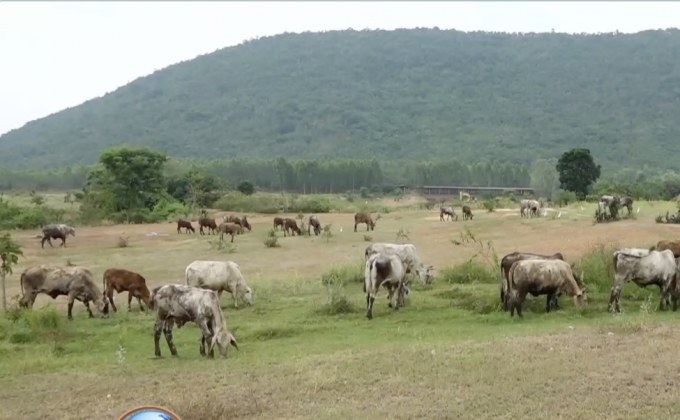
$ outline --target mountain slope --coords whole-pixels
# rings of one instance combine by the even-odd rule
[[[121,143],[149,145],[176,156],[217,157],[310,157],[331,156],[421,160],[451,157],[477,161],[485,157],[525,162],[537,157],[552,157],[572,147],[587,146],[604,166],[635,166],[674,167],[680,144],[680,30],[598,35],[469,33],[431,29],[389,31],[339,31],[323,33],[286,34],[253,41],[180,63],[139,79],[107,95],[30,123],[0,137],[0,164],[12,167],[56,166],[94,162],[103,148]]]

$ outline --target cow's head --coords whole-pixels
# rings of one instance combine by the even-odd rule
[[[101,299],[97,299],[94,301],[96,309],[102,314],[104,315],[108,315],[109,311],[109,300],[107,296],[103,295]]]
[[[587,295],[584,287],[574,297],[574,302],[575,306],[580,307],[586,304],[587,304],[588,298],[587,300]]]
[[[66,230],[66,236],[71,235],[74,237],[76,236],[76,233],[74,228],[72,227],[68,227]]]
[[[434,276],[433,274],[434,268],[432,265],[426,267],[424,266],[419,267],[421,268],[416,269],[416,273],[420,278],[423,283],[424,284],[428,284],[428,285],[432,283]]]
[[[250,230],[251,232],[252,228],[247,219],[245,215],[242,220],[242,224],[244,228],[248,229],[249,232]]]
[[[227,357],[228,350],[228,346],[231,345],[238,350],[239,350],[237,342],[234,336],[230,333],[223,329],[215,334],[212,339],[209,350],[211,353],[216,345],[218,350],[223,357]]]
[[[250,287],[246,287],[244,292],[243,293],[243,298],[249,306],[252,305],[253,297],[253,293],[251,288]]]

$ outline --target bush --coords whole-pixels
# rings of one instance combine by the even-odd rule
[[[175,220],[181,217],[185,217],[190,213],[190,209],[184,204],[172,198],[162,198],[154,207],[148,217],[152,221],[157,222],[162,221]]]
[[[474,259],[472,259],[452,267],[446,267],[441,270],[438,277],[443,280],[451,284],[462,284],[481,283],[492,284],[500,282],[500,268],[492,267],[488,264],[483,263]]]
[[[496,199],[488,199],[483,202],[483,206],[489,213],[494,212],[496,207],[497,207],[497,203]]]
[[[618,247],[614,244],[598,244],[594,246],[575,263],[574,268],[576,274],[582,277],[581,279],[586,286],[588,291],[603,292],[610,290],[614,274],[613,259],[613,253]]]
[[[237,190],[243,194],[249,196],[255,193],[255,189],[254,185],[251,182],[247,181],[243,181],[237,186]]]
[[[0,198],[0,229],[32,229],[37,228],[49,223],[59,223],[64,221],[65,210],[61,209],[55,209],[44,206],[21,207],[13,204]]]
[[[321,282],[325,286],[341,284],[344,286],[351,283],[363,284],[364,280],[364,271],[365,265],[363,261],[356,265],[349,265],[332,267],[329,271],[323,274],[321,278]]]
[[[264,245],[268,248],[273,248],[280,247],[280,243],[278,241],[278,237],[276,236],[276,232],[273,228],[268,231],[267,236],[264,241]]]
[[[125,248],[129,246],[129,236],[119,236],[119,237],[116,244],[118,248]]]
[[[577,196],[575,192],[571,191],[567,191],[559,189],[554,193],[552,198],[555,203],[559,206],[566,206],[577,201]]]

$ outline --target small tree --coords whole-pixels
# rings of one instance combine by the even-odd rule
[[[595,164],[589,149],[581,148],[576,148],[562,154],[559,159],[556,168],[559,174],[560,187],[565,190],[575,192],[579,199],[583,200],[587,194],[589,188],[600,176],[601,170],[600,166]]]
[[[255,191],[254,185],[251,182],[247,181],[243,181],[237,186],[237,190],[246,195],[252,195]]]
[[[2,281],[3,310],[7,311],[6,290],[6,276],[12,273],[12,267],[18,263],[19,256],[24,256],[20,246],[12,240],[10,233],[5,233],[0,236],[0,259],[2,264],[0,266],[0,277]]]

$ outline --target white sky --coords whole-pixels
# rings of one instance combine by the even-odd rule
[[[441,29],[504,31],[509,32],[546,32],[553,29],[558,32],[637,32],[641,30],[680,27],[680,3],[666,2],[367,2],[70,2],[11,2],[0,0],[0,135],[31,121],[102,95],[154,71],[178,62],[253,38],[287,32],[319,31],[341,29],[387,29],[437,26]]]

